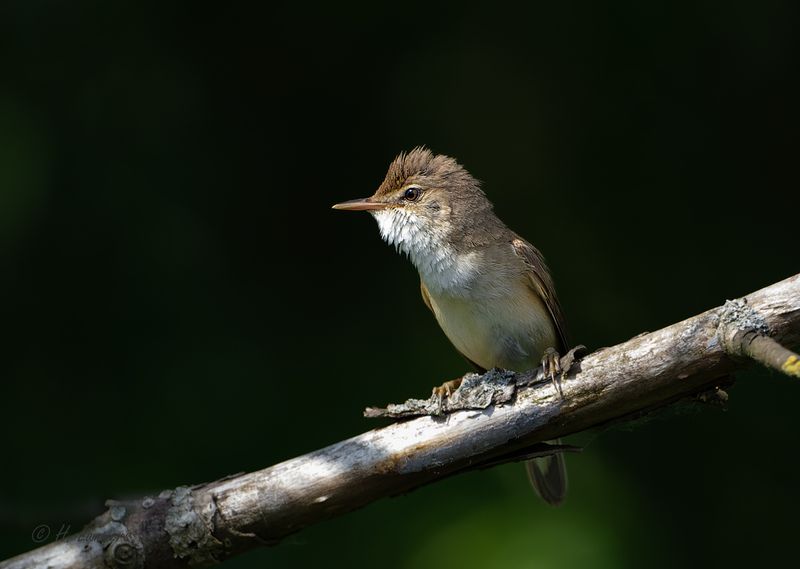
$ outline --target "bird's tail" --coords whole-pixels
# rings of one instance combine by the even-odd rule
[[[567,491],[567,476],[564,456],[562,452],[525,461],[525,467],[530,482],[537,494],[547,503],[554,506],[558,506],[564,501]],[[548,441],[552,444],[561,444],[560,440]]]

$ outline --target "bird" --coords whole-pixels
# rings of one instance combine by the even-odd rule
[[[433,152],[422,145],[397,156],[391,163],[383,181],[372,196],[336,203],[333,209],[368,212],[376,219],[382,239],[408,257],[419,273],[421,294],[424,302],[455,349],[480,373],[497,367],[519,372],[543,366],[560,391],[560,383],[555,380],[559,367],[558,355],[569,348],[564,317],[550,272],[540,251],[505,225],[497,216],[480,183],[454,158]],[[563,455],[558,453],[525,461],[526,470],[533,488],[544,501],[552,505],[561,505],[567,493],[567,476]],[[461,379],[446,382],[432,391],[439,397],[448,397],[459,386]]]

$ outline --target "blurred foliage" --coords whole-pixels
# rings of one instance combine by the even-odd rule
[[[401,4],[134,2],[13,0],[0,3],[0,275],[4,438],[0,498],[0,558],[32,548],[31,532],[39,523],[76,530],[101,509],[103,498],[132,496],[263,467],[365,431],[361,408],[419,394],[466,369],[420,301],[414,269],[383,244],[370,217],[329,211],[332,202],[371,194],[395,153],[421,143],[459,158],[484,184],[502,219],[546,252],[576,340],[595,349],[671,323],[797,273],[797,8],[790,2],[507,3],[409,2]],[[739,375],[728,411],[666,412],[653,421],[603,434],[582,455],[570,457],[571,497],[556,511],[536,502],[518,465],[463,475],[308,529],[278,547],[250,553],[225,565],[232,568],[327,565],[405,567],[641,567],[778,564],[794,555],[797,384],[757,368]]]

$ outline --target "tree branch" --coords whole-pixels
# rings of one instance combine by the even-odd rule
[[[653,333],[645,333],[615,347],[599,349],[573,365],[562,384],[564,396],[560,397],[551,383],[539,380],[538,374],[492,371],[481,377],[469,378],[452,401],[422,400],[423,412],[429,415],[380,428],[266,469],[192,487],[182,487],[140,500],[108,503],[109,509],[78,534],[0,563],[0,569],[163,568],[211,565],[259,545],[271,545],[309,525],[351,511],[383,497],[399,494],[456,473],[570,448],[553,448],[541,443],[670,404],[683,398],[714,390],[751,358],[788,374],[798,375],[798,356],[785,347],[800,344],[800,274],[759,291]],[[465,402],[461,410],[455,410],[458,401]]]

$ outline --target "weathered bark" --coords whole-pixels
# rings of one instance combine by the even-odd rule
[[[680,399],[715,390],[736,370],[747,364],[749,356],[791,375],[796,369],[797,356],[784,347],[800,344],[800,274],[752,294],[656,332],[642,334],[622,344],[594,352],[572,366],[562,384],[564,396],[560,398],[553,385],[538,374],[491,371],[479,381],[472,377],[451,400],[415,400],[370,414],[433,414],[379,428],[266,469],[192,487],[182,487],[136,501],[109,503],[109,509],[78,534],[0,563],[0,568],[159,568],[210,565],[259,545],[270,545],[309,525],[353,510],[380,498],[405,492],[452,474],[554,450],[537,444],[665,406]]]

